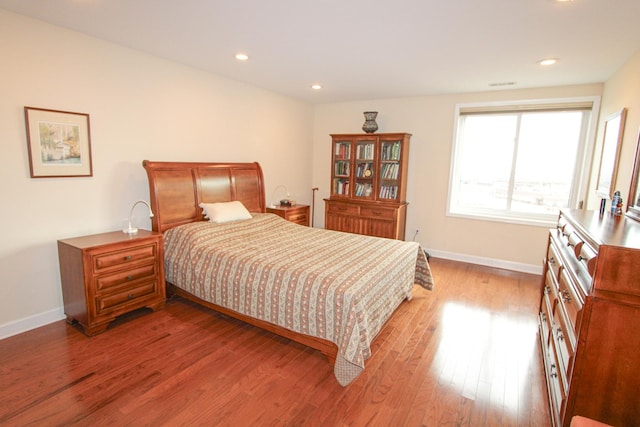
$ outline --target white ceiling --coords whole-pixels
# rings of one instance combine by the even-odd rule
[[[423,95],[603,82],[640,48],[640,0],[576,0],[562,3],[550,0],[154,0],[0,0],[0,7],[51,23],[312,103],[321,103]],[[545,57],[560,58],[556,66],[541,68],[535,61]],[[243,64],[233,58],[240,50],[251,57]],[[320,92],[310,89],[311,83],[320,83],[324,87]],[[516,82],[508,86],[489,85]]]

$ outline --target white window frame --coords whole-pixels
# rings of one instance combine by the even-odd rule
[[[472,219],[549,227],[554,225],[557,221],[557,217],[544,216],[528,214],[516,215],[508,215],[477,211],[459,212],[452,210],[455,180],[457,176],[456,165],[456,156],[460,149],[458,142],[458,138],[460,123],[461,111],[484,110],[498,113],[502,111],[518,111],[523,112],[541,110],[545,107],[585,103],[591,103],[592,107],[588,122],[581,131],[586,134],[578,149],[570,201],[570,208],[582,208],[586,202],[591,171],[600,106],[600,96],[595,96],[524,100],[456,104],[454,114],[454,124],[448,195],[446,216]]]

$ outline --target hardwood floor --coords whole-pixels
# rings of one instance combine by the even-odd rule
[[[260,425],[395,426],[549,426],[550,422],[536,326],[540,277],[439,259],[430,260],[436,284],[434,292],[415,287],[413,300],[403,303],[375,340],[365,370],[352,384],[343,388],[337,383],[325,358],[318,352],[177,298],[168,302],[165,310],[136,312],[119,319],[105,333],[89,338],[62,321],[0,341],[0,426],[37,425],[203,425],[254,426]]]

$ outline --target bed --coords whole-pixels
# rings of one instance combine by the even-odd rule
[[[160,162],[144,160],[143,164],[149,180],[152,228],[165,234],[165,268],[168,294],[174,294],[318,350],[326,355],[333,367],[336,380],[344,386],[352,382],[363,370],[365,361],[370,355],[371,342],[402,301],[410,299],[414,283],[432,290],[433,281],[426,257],[419,244],[312,228],[291,223],[274,214],[267,214],[262,171],[259,163],[224,163]],[[232,205],[241,202],[242,215],[212,222],[205,218],[201,204],[214,216],[213,209]]]

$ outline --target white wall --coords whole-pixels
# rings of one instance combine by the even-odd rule
[[[0,169],[1,194],[0,225],[0,337],[29,324],[36,326],[62,317],[62,301],[56,243],[57,239],[120,229],[131,207],[137,199],[148,199],[147,178],[141,165],[142,159],[188,161],[260,161],[265,175],[267,198],[277,185],[285,184],[296,201],[310,203],[313,107],[273,93],[209,74],[171,62],[0,10],[0,57],[2,61],[0,84],[0,122],[3,165]],[[30,179],[23,106],[90,113],[94,177]],[[139,225],[150,228],[144,209],[140,209]]]
[[[640,51],[638,51],[605,83],[602,100],[600,124],[597,139],[598,144],[594,154],[594,166],[592,172],[592,182],[591,189],[596,187],[604,135],[604,121],[607,117],[623,108],[627,108],[627,114],[620,154],[619,166],[615,182],[614,188],[620,191],[624,201],[624,211],[629,201],[630,184],[640,125]],[[593,192],[588,204],[589,209],[598,209],[600,200]],[[606,208],[610,207],[609,201]]]
[[[454,124],[454,109],[456,104],[463,103],[601,95],[603,85],[596,84],[529,90],[512,90],[393,99],[331,104],[317,106],[315,112],[313,185],[320,188],[318,199],[329,197],[331,144],[329,133],[360,132],[364,120],[362,111],[378,111],[379,132],[408,132],[413,134],[411,142],[407,196],[408,205],[406,238],[411,241],[416,229],[420,230],[416,239],[433,255],[448,258],[524,271],[539,272],[544,254],[548,230],[548,226],[530,226],[446,217],[446,207]],[[323,215],[317,214],[315,224],[323,224]],[[324,201],[317,204],[318,213],[324,210]]]
[[[455,104],[485,101],[602,95],[602,117],[622,107],[629,108],[617,186],[626,198],[640,119],[640,51],[603,86],[599,84],[530,90],[514,90],[354,102],[313,106],[249,86],[0,10],[0,56],[3,62],[0,83],[0,142],[6,163],[0,169],[2,208],[0,214],[0,337],[30,325],[35,326],[63,317],[56,239],[119,229],[134,200],[149,198],[146,178],[141,160],[260,161],[265,172],[267,199],[278,185],[285,183],[296,201],[311,203],[311,187],[317,186],[315,225],[324,226],[324,197],[329,197],[330,133],[361,132],[364,111],[378,110],[379,132],[405,131],[413,134],[409,169],[407,239],[419,228],[418,241],[434,255],[527,271],[539,271],[546,240],[547,228],[449,218],[445,215]],[[90,113],[94,177],[33,179],[29,175],[23,106]],[[141,216],[139,224],[149,228],[149,221]]]

